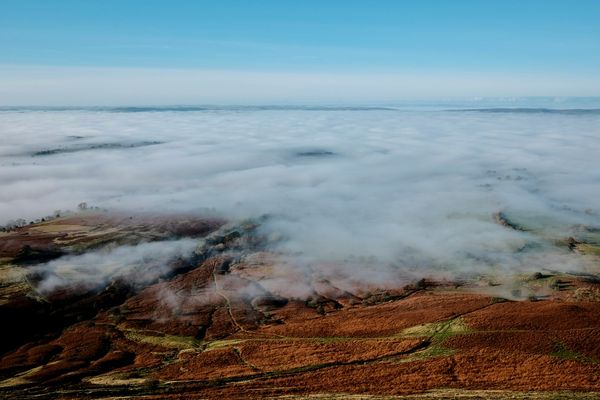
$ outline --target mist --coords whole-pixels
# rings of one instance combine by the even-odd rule
[[[449,275],[521,272],[541,270],[588,271],[592,261],[555,244],[580,227],[600,228],[600,174],[597,157],[600,152],[600,114],[596,112],[506,112],[395,108],[319,109],[315,108],[221,108],[181,111],[88,109],[53,111],[15,109],[0,111],[0,224],[17,217],[32,220],[60,209],[72,209],[80,202],[117,211],[217,213],[232,221],[269,215],[261,229],[280,238],[271,249],[299,265],[323,265],[323,274],[384,283],[401,271],[414,277],[434,272]],[[528,223],[531,229],[517,230],[498,224],[493,215],[499,212]],[[83,259],[101,276],[107,263]],[[106,254],[90,255],[102,259]]]
[[[169,263],[179,259],[185,259],[191,256],[196,245],[196,241],[191,239],[183,239],[174,241],[162,241],[115,247],[111,247],[82,254],[66,256],[32,268],[36,272],[42,277],[36,285],[36,289],[43,294],[47,294],[61,288],[66,288],[74,286],[89,290],[102,288],[116,279],[135,285],[143,286],[154,282],[159,278],[170,272]]]

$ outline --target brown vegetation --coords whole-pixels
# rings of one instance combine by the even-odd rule
[[[394,289],[343,291],[315,276],[305,281],[312,293],[307,299],[270,291],[260,283],[280,260],[275,255],[251,248],[241,255],[222,249],[239,249],[241,236],[228,234],[215,241],[216,252],[205,245],[196,265],[139,291],[127,289],[124,283],[113,282],[107,288],[91,293],[62,293],[44,297],[36,293],[26,273],[32,259],[17,267],[14,262],[23,246],[71,252],[109,242],[125,243],[181,236],[203,236],[221,226],[221,222],[196,219],[137,219],[90,214],[19,228],[0,237],[0,255],[4,260],[0,310],[4,328],[15,327],[16,334],[5,336],[0,361],[0,396],[15,398],[98,398],[145,395],[153,399],[205,398],[345,398],[351,395],[382,396],[421,394],[422,398],[444,398],[440,393],[449,393],[458,398],[475,390],[498,399],[510,389],[510,395],[520,399],[518,392],[536,391],[542,398],[546,393],[569,391],[573,398],[600,391],[600,308],[598,298],[580,294],[600,290],[600,283],[580,276],[566,275],[559,277],[569,286],[550,288],[553,275],[539,275],[527,281],[532,288],[544,288],[545,297],[539,301],[508,301],[462,285],[421,282]]]

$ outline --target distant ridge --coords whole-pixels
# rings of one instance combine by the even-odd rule
[[[552,114],[575,115],[593,115],[600,114],[600,108],[588,109],[562,109],[540,108],[471,108],[469,109],[455,109],[447,110],[445,111],[460,112],[474,112],[497,113],[508,113],[531,114],[543,113],[544,114]]]
[[[383,106],[340,106],[296,105],[262,105],[256,106],[234,105],[230,106],[207,105],[203,106],[121,106],[117,107],[103,106],[74,107],[66,106],[62,107],[26,106],[0,106],[0,112],[78,112],[134,113],[189,112],[217,112],[222,111],[227,112],[268,111],[322,111],[326,112],[345,111],[392,111],[396,112],[411,111],[452,112],[508,113],[519,114],[551,114],[574,115],[600,115],[600,108],[556,108],[534,107],[490,107],[480,108],[476,107],[464,108],[449,108],[438,105],[431,108],[421,108],[417,105]]]
[[[122,107],[35,107],[31,106],[27,107],[18,107],[14,106],[0,107],[0,111],[24,112],[35,111],[91,111],[106,112],[125,113],[148,112],[186,112],[209,111],[311,111],[395,111],[398,109],[393,107],[367,106],[310,106],[292,105],[288,106],[268,105],[262,106],[163,106],[153,107],[149,106],[145,107],[140,106]]]

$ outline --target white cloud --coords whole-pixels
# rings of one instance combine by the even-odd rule
[[[104,286],[117,277],[132,283],[144,286],[154,282],[158,278],[169,272],[169,263],[179,258],[187,258],[191,256],[196,245],[196,241],[191,239],[182,239],[175,241],[162,241],[139,244],[135,246],[122,246],[114,248],[107,248],[78,255],[66,256],[32,268],[43,274],[43,278],[36,287],[41,293],[49,293],[61,287],[73,285],[82,285],[89,290]]]
[[[307,262],[376,257],[380,264],[401,269],[449,269],[455,271],[483,270],[587,269],[587,261],[554,247],[544,238],[559,238],[570,234],[569,227],[579,224],[600,227],[600,172],[597,167],[597,156],[600,152],[600,115],[527,114],[427,111],[383,111],[215,110],[211,111],[130,113],[82,111],[0,111],[0,220],[40,217],[58,209],[73,208],[80,202],[111,208],[160,212],[214,208],[231,218],[251,217],[266,213],[274,215],[266,228],[289,238],[278,248]],[[157,140],[165,143],[124,149],[78,151],[33,157],[35,151],[108,143],[136,143]],[[491,214],[501,210],[542,227],[540,234],[517,232],[495,224]],[[361,272],[377,281],[388,275],[366,269]]]

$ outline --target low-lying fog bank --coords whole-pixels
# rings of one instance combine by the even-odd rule
[[[592,242],[600,240],[600,173],[597,158],[600,153],[600,114],[593,112],[480,111],[414,111],[379,108],[337,109],[191,109],[157,112],[120,110],[0,111],[0,128],[3,138],[0,148],[0,224],[21,217],[28,221],[83,202],[112,210],[156,212],[211,212],[235,220],[269,214],[262,232],[275,237],[273,248],[304,264],[344,261],[348,275],[360,273],[361,279],[384,282],[397,271],[442,271],[450,274],[494,271],[589,270],[593,262],[554,244],[579,232]],[[515,221],[518,226],[498,224],[498,212]]]

